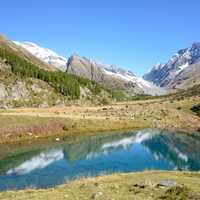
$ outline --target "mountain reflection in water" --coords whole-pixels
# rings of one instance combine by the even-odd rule
[[[172,133],[151,129],[146,129],[140,131],[125,133],[110,134],[100,136],[83,138],[79,140],[63,143],[59,145],[53,145],[45,149],[32,152],[26,152],[22,154],[10,156],[9,155],[0,160],[0,190],[4,190],[16,188],[35,187],[40,188],[52,186],[60,184],[78,177],[87,176],[95,176],[104,173],[140,171],[147,169],[176,170],[200,170],[200,155],[199,151],[200,147],[200,138],[184,134]]]

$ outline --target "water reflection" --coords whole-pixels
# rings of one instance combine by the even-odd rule
[[[18,166],[7,171],[7,174],[10,175],[10,174],[23,175],[29,173],[34,170],[42,169],[46,167],[52,163],[56,161],[60,160],[64,158],[64,154],[62,150],[51,150],[47,152],[41,152],[39,155],[35,156],[29,160],[26,161]]]
[[[104,173],[140,171],[147,169],[178,170],[200,170],[200,138],[183,134],[176,134],[157,130],[147,129],[141,131],[118,134],[84,138],[77,141],[72,141],[55,146],[49,147],[45,151],[38,150],[31,152],[22,153],[12,156],[4,157],[4,159],[0,160],[0,190],[29,187],[47,187],[59,184],[77,177],[86,176],[95,176]]]

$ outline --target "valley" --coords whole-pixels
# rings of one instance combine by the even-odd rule
[[[196,171],[200,169],[198,154],[200,130],[200,120],[199,113],[200,93],[199,70],[200,48],[199,43],[195,43],[189,48],[178,51],[166,64],[156,66],[147,74],[143,77],[137,77],[133,72],[114,65],[103,64],[92,59],[73,54],[67,58],[61,56],[49,49],[41,47],[31,42],[20,42],[9,40],[1,35],[0,40],[0,174],[1,189],[0,199],[70,199],[100,199],[105,200],[116,199],[129,199],[133,197],[140,199],[175,199],[178,195],[186,199],[199,199],[199,172],[185,172],[185,170]],[[4,191],[4,190],[22,189],[19,191]],[[163,180],[166,184],[160,186]],[[71,171],[71,176],[67,171]],[[176,170],[172,172],[166,170]]]
[[[200,28],[199,24],[200,14],[200,0],[195,0],[186,1],[180,0],[153,1],[149,0],[66,0],[29,0],[11,1],[1,1],[0,21],[0,200],[200,200]]]

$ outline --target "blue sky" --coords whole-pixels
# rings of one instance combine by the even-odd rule
[[[75,52],[83,56],[89,57],[108,64],[116,64],[125,68],[130,69],[137,75],[143,75],[154,63],[167,61],[171,55],[180,49],[190,46],[193,42],[200,41],[200,11],[199,13],[200,4],[200,0],[102,0],[17,0],[19,1],[7,0],[1,2],[0,23],[0,32],[11,39],[21,41],[32,41],[42,46],[50,48],[64,56],[68,56]]]

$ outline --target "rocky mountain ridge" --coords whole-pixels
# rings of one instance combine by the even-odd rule
[[[142,78],[136,76],[131,72],[118,67],[115,65],[107,65],[99,63],[93,60],[88,59],[84,57],[80,57],[79,55],[75,54],[69,58],[67,65],[67,72],[78,76],[82,76],[89,79],[97,82],[102,84],[110,89],[114,89],[123,90],[129,93],[130,94],[145,94],[156,95],[164,93],[164,91],[158,87],[157,87],[151,83],[142,79]]]
[[[157,85],[161,87],[166,87],[175,89],[179,88],[181,89],[185,89],[199,83],[200,75],[200,43],[193,43],[191,47],[179,50],[178,52],[171,57],[167,63],[163,64],[157,63],[151,70],[151,71],[143,76],[144,79],[152,82]]]
[[[0,108],[13,107],[46,107],[56,105],[63,105],[72,103],[76,102],[81,103],[100,103],[105,98],[111,98],[110,92],[105,89],[100,85],[87,79],[68,74],[59,70],[56,68],[48,64],[46,64],[27,51],[22,47],[17,46],[15,43],[0,36]]]
[[[16,44],[24,48],[38,58],[47,63],[62,70],[66,68],[66,72],[72,74],[89,79],[98,83],[103,84],[107,88],[114,90],[122,90],[131,95],[140,94],[146,94],[155,95],[164,94],[165,92],[164,90],[147,81],[140,77],[135,76],[132,72],[116,66],[117,65],[109,65],[100,63],[94,60],[79,56],[78,54],[74,54],[68,59],[60,56],[54,52],[46,48],[43,48],[33,43],[29,42],[20,43],[15,41],[15,45]]]
[[[50,65],[54,66],[63,71],[67,70],[66,69],[67,58],[58,55],[58,54],[51,50],[47,48],[43,48],[39,46],[34,43],[30,42],[25,42],[21,43],[17,41],[13,41],[15,44],[24,48],[30,53],[32,54],[41,60]]]
[[[133,72],[124,69],[115,65],[110,65],[101,63],[89,58],[83,57],[75,53],[71,57],[67,58],[60,56],[52,50],[45,48],[39,46],[31,42],[26,42],[8,41],[9,44],[13,43],[15,46],[15,48],[19,48],[23,53],[23,54],[28,55],[28,59],[32,55],[35,63],[35,58],[42,63],[46,63],[46,65],[54,70],[58,70],[81,77],[85,78],[98,83],[102,85],[106,88],[112,91],[117,90],[125,92],[129,96],[133,96],[138,94],[159,95],[165,94],[172,89],[186,89],[200,83],[200,43],[193,43],[191,47],[179,50],[177,53],[172,56],[166,64],[156,64],[149,73],[145,74],[142,78],[136,76]]]

